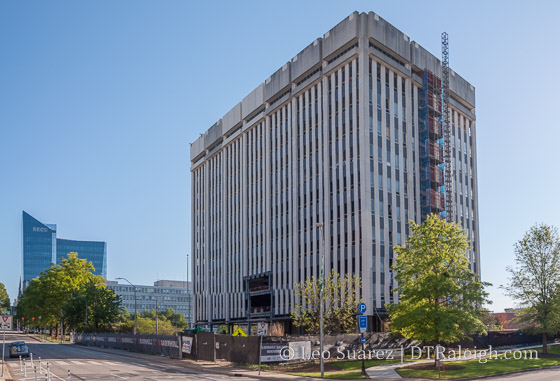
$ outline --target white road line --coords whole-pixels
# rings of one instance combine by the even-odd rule
[[[64,361],[52,361],[57,364],[55,365],[68,365],[68,363]]]
[[[85,365],[84,363],[79,361],[72,360],[70,361],[72,364],[79,365]]]
[[[56,378],[60,380],[64,381],[66,380],[62,378],[51,372],[50,375],[50,376],[54,376]]]
[[[123,377],[115,374],[110,374],[110,375],[120,379],[128,379],[127,377]]]
[[[87,363],[89,364],[98,365],[102,366],[103,364],[100,363],[95,361],[88,360]]]

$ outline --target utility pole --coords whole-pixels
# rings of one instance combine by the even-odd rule
[[[88,308],[87,297],[86,295],[85,302],[85,323],[84,332],[88,331],[87,330],[88,316]]]
[[[159,332],[158,327],[159,329],[158,324],[159,320],[158,322],[159,317],[158,300],[156,296],[156,337],[158,334],[158,330]]]
[[[6,327],[2,326],[3,330],[3,334],[2,351],[2,357],[1,372],[1,376],[3,379],[4,375],[4,360],[5,354],[4,356],[5,348],[5,328]]]

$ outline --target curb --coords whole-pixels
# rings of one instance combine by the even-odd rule
[[[545,370],[550,369],[560,369],[560,366],[553,366],[551,367],[542,367],[538,368],[526,369],[515,371],[505,372],[488,375],[477,376],[468,378],[460,378],[454,379],[452,380],[459,381],[474,380],[481,379],[485,379],[493,377],[504,376],[519,374],[528,373],[535,371]]]
[[[552,366],[550,367],[542,367],[529,369],[525,369],[514,371],[504,372],[491,374],[464,378],[447,378],[443,379],[431,378],[412,378],[402,377],[401,380],[418,381],[425,381],[442,380],[465,381],[483,379],[489,379],[487,378],[506,376],[518,374],[529,373],[534,371],[538,371],[552,369],[560,369],[560,366]]]

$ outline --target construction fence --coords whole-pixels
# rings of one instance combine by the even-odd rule
[[[320,349],[319,336],[285,336],[281,337],[263,336],[261,345],[261,336],[234,336],[204,332],[193,334],[185,334],[173,336],[139,335],[109,333],[87,334],[76,334],[74,343],[82,345],[114,348],[150,354],[162,354],[171,358],[183,358],[198,361],[213,362],[217,360],[224,360],[236,363],[258,364],[260,354],[262,362],[286,362],[289,354],[290,361],[297,361],[308,359],[311,352]],[[495,348],[537,344],[541,343],[542,336],[529,334],[518,331],[514,332],[491,332],[486,336],[473,335],[470,340],[463,340],[462,342],[445,345],[450,348],[460,345],[464,348],[486,348],[490,345]],[[367,350],[380,349],[398,349],[403,348],[407,350],[416,343],[406,339],[391,337],[390,333],[368,333],[363,336],[367,340],[363,347]],[[336,356],[336,352],[339,347],[344,347],[344,350],[356,351],[362,349],[361,334],[325,335],[324,349],[330,352],[332,356]],[[554,342],[554,336],[549,339]]]
[[[181,336],[175,336],[138,335],[129,334],[107,333],[98,333],[94,334],[75,334],[74,343],[81,345],[103,347],[121,349],[142,353],[155,354],[162,354],[171,358],[181,358]]]

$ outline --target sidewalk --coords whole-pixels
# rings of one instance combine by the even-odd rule
[[[10,375],[8,367],[6,363],[4,363],[4,377],[0,376],[0,380],[11,380],[11,375]],[[0,375],[2,374],[0,369]]]
[[[365,369],[369,377],[376,380],[393,380],[403,378],[395,370],[408,365],[428,363],[433,363],[434,359],[429,360],[421,360],[412,362],[398,363],[380,365]],[[509,350],[526,350],[539,348],[543,345],[533,345],[535,346],[518,347],[504,348],[496,350],[498,354],[503,353]],[[506,373],[502,373],[502,375],[524,372],[525,371],[538,370],[543,368],[536,368],[534,369],[517,371]],[[464,361],[464,359],[459,358],[457,359],[452,359],[444,360],[445,363],[450,363],[456,361]],[[560,343],[552,343],[548,345],[550,346],[560,345]],[[499,375],[494,373],[493,377]]]

